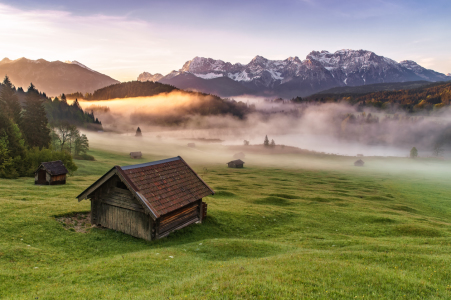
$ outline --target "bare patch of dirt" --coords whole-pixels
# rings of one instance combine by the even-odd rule
[[[56,217],[56,220],[60,222],[64,227],[67,230],[83,233],[84,233],[88,232],[90,228],[95,227],[97,227],[95,225],[91,225],[90,220],[90,213],[74,213],[74,214],[63,216]]]

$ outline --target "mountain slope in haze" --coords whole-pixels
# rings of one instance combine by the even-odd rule
[[[378,83],[418,81],[442,81],[451,80],[449,76],[424,68],[412,61],[404,61],[400,63],[385,57],[377,55],[373,52],[364,50],[352,50],[346,49],[331,53],[327,51],[312,51],[303,61],[296,57],[290,57],[284,60],[270,60],[258,55],[245,65],[239,63],[235,64],[209,58],[196,57],[192,60],[186,62],[182,68],[163,77],[159,81],[170,84],[180,88],[200,91],[210,93],[216,92],[221,96],[233,96],[247,94],[263,96],[272,96],[289,97],[309,95],[330,88],[344,86],[357,86]],[[139,80],[145,80],[144,73],[140,75]]]
[[[144,72],[140,74],[138,78],[138,81],[143,81],[141,82],[148,81],[158,81],[164,77],[162,74],[158,73],[151,75],[153,74],[146,72]]]
[[[6,58],[0,61],[0,77],[2,78],[7,74],[12,82],[16,87],[22,87],[25,89],[29,86],[31,82],[35,85],[37,89],[44,92],[48,95],[59,95],[63,93],[80,92],[92,92],[97,89],[120,82],[108,76],[92,70],[78,62],[64,62],[58,61],[50,62],[43,59],[35,60],[30,60],[25,58],[21,58],[16,60],[10,60]]]
[[[198,77],[190,73],[184,72],[168,79],[164,77],[158,81],[159,82],[172,85],[178,88],[186,90],[197,91],[210,94],[220,95],[223,97],[228,97],[237,95],[250,94],[254,93],[255,91],[242,85],[227,77],[223,77],[213,78],[210,80],[206,80]]]

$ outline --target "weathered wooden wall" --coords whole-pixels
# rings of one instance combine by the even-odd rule
[[[243,168],[243,164],[228,163],[228,167],[231,168]]]
[[[50,185],[66,184],[66,174],[52,176],[43,169],[39,169],[35,174],[35,184]]]
[[[201,220],[201,199],[195,202],[182,208],[170,213],[163,216],[158,220],[157,227],[157,238],[162,237],[167,235],[171,232],[177,229],[181,228],[190,224]]]
[[[66,174],[62,174],[64,175],[60,175],[50,176],[50,185],[65,184],[66,182]]]
[[[96,224],[134,236],[148,240],[152,240],[152,220],[150,216],[146,215],[142,206],[133,196],[129,190],[116,187],[119,180],[116,175],[110,179],[98,189],[96,190],[95,194],[91,199],[91,220],[92,224]]]

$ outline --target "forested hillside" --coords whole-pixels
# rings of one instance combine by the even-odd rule
[[[120,99],[136,97],[149,97],[174,92],[178,94],[171,94],[175,98],[182,98],[186,100],[184,105],[176,105],[168,111],[160,111],[153,113],[147,112],[138,112],[133,115],[134,120],[154,125],[179,125],[185,122],[190,116],[195,115],[207,116],[210,115],[230,115],[242,119],[247,115],[246,114],[256,109],[253,105],[248,105],[240,101],[221,98],[215,95],[180,90],[170,85],[148,81],[145,82],[135,81],[123,83],[109,86],[96,91],[92,94],[87,94],[82,98],[85,100],[97,100]],[[80,93],[68,94],[67,98],[74,98],[81,95]]]
[[[437,110],[450,105],[451,95],[451,82],[427,85],[417,88],[397,90],[395,91],[384,91],[365,93],[360,93],[316,94],[302,99],[299,97],[293,99],[293,102],[315,102],[319,101],[324,102],[347,102],[353,105],[358,104],[365,106],[372,106],[383,109],[401,108],[409,112],[427,112],[434,109]]]
[[[69,94],[67,94],[67,98],[72,99],[78,98],[82,98],[85,100],[106,100],[118,98],[142,97],[147,96],[153,96],[162,93],[168,93],[174,90],[178,89],[170,85],[149,81],[144,82],[136,81],[132,81],[111,85],[97,90],[92,93],[87,93],[83,96],[80,92]]]
[[[16,178],[20,176],[33,176],[34,172],[42,162],[49,161],[62,160],[68,170],[73,173],[77,168],[72,160],[73,156],[83,159],[94,159],[86,154],[89,147],[89,143],[86,136],[80,133],[75,125],[89,127],[88,123],[95,127],[101,126],[100,122],[94,118],[93,113],[85,113],[76,100],[72,105],[68,105],[64,96],[60,99],[51,100],[41,93],[31,83],[26,93],[21,89],[16,90],[7,76],[1,85],[0,96],[0,178]]]

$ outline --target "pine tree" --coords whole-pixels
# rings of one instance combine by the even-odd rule
[[[267,136],[266,134],[264,142],[264,146],[267,147],[269,146],[269,140]]]
[[[75,154],[76,156],[81,155],[85,155],[86,153],[89,149],[89,142],[85,134],[80,135],[82,136],[79,135],[75,141]]]
[[[136,131],[136,132],[135,136],[140,137],[142,136],[142,133],[140,128],[138,127]]]
[[[21,123],[21,128],[24,134],[27,143],[29,147],[37,147],[40,149],[48,147],[51,141],[50,134],[50,130],[47,126],[48,122],[43,104],[43,100],[40,96],[38,91],[35,88],[33,84],[31,84],[28,90],[25,103],[24,111]]]
[[[20,175],[24,175],[26,169],[24,164],[25,154],[24,140],[23,139],[19,127],[11,119],[6,117],[2,111],[0,111],[0,178],[16,178]]]
[[[275,147],[276,145],[273,139],[272,138],[270,145],[271,147]]]
[[[20,123],[20,115],[22,108],[15,93],[15,88],[12,84],[8,77],[9,76],[5,76],[2,89],[0,93],[0,109],[4,112],[6,117],[10,118],[16,124]]]
[[[416,148],[417,147],[413,147],[410,152],[410,157],[412,158],[416,158],[418,156],[418,152]]]

